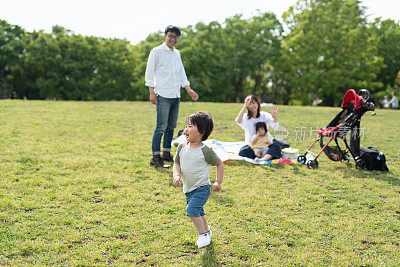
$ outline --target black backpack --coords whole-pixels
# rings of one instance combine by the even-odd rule
[[[386,158],[384,154],[380,152],[377,148],[373,147],[360,147],[360,155],[357,159],[357,166],[361,168],[361,169],[374,170],[385,171],[389,171],[389,170],[386,164]]]
[[[276,138],[274,138],[273,141],[273,143],[278,144],[280,145],[282,149],[290,147],[290,143],[282,139]]]

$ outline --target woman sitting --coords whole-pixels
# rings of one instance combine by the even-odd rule
[[[263,122],[274,130],[276,131],[279,127],[278,116],[278,109],[276,106],[272,106],[271,113],[260,111],[260,103],[258,99],[255,95],[250,95],[246,97],[243,108],[241,110],[235,120],[238,125],[245,131],[245,141],[246,145],[241,148],[239,152],[239,156],[255,159],[256,156],[252,148],[249,146],[252,140],[252,138],[256,133],[256,127],[255,127],[258,122]],[[277,159],[281,158],[281,149],[280,144],[272,143],[267,151],[265,155],[267,159]],[[267,134],[270,140],[274,140],[273,139],[268,130]],[[245,112],[247,108],[247,114]]]

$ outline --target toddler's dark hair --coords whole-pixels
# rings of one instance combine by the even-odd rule
[[[171,25],[170,25],[166,27],[165,31],[165,35],[167,35],[169,31],[170,32],[176,33],[177,36],[180,36],[181,34],[181,32],[179,28]]]
[[[255,126],[256,127],[256,131],[261,128],[263,128],[265,131],[266,134],[268,131],[267,127],[265,122],[257,122]]]
[[[198,112],[196,112],[190,115],[189,116],[186,121],[190,121],[192,124],[196,126],[200,134],[202,134],[202,141],[204,141],[208,138],[211,133],[213,129],[213,121],[211,115],[206,112],[202,111]]]

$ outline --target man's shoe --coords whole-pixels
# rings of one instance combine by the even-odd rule
[[[163,160],[162,160],[160,155],[153,155],[152,160],[151,158],[150,165],[153,166],[163,168],[168,168],[171,166],[169,165],[164,164]]]
[[[164,151],[161,157],[162,160],[168,162],[173,162],[174,160],[170,152],[168,151]]]

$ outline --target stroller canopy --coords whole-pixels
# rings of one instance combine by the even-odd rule
[[[354,105],[354,109],[358,109],[362,107],[363,100],[362,96],[358,95],[355,91],[354,89],[349,89],[345,94],[344,99],[343,97],[343,102],[341,106],[342,108],[346,108],[350,103],[353,103]]]

